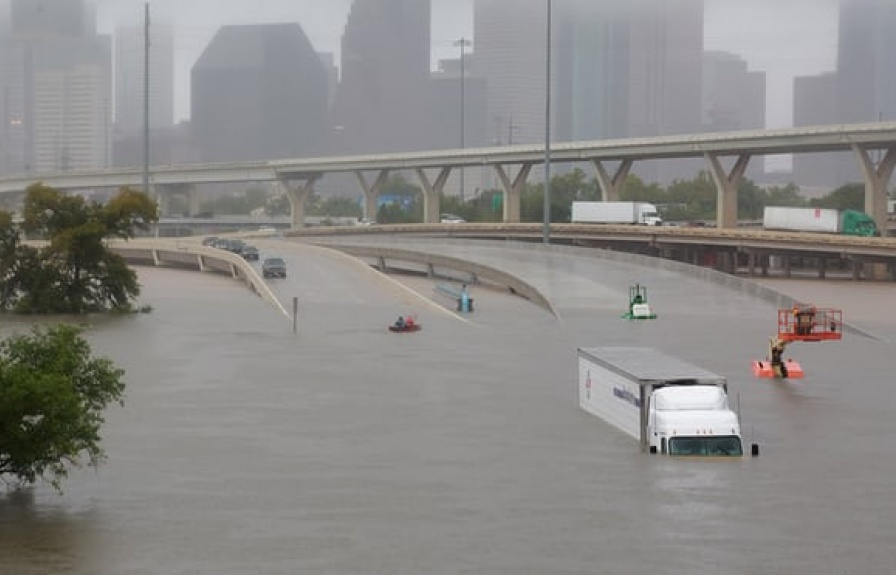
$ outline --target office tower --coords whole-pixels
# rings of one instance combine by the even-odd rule
[[[691,133],[700,131],[700,105],[703,29],[702,0],[644,0],[621,3],[610,0],[569,0],[554,3],[552,41],[552,117],[555,140],[582,140]],[[543,142],[546,55],[546,8],[542,0],[476,0],[474,16],[476,70],[488,81],[489,115],[493,121],[514,124],[516,142]],[[666,180],[700,169],[691,162],[684,172],[650,170],[650,177]],[[645,174],[645,164],[634,168]]]
[[[84,0],[12,0],[11,7],[11,15],[12,27],[17,34],[29,36],[58,37],[75,37],[82,38],[96,36],[95,8]]]
[[[703,60],[702,100],[701,107],[703,131],[712,132],[742,130],[759,130],[765,128],[766,90],[766,76],[764,72],[749,71],[746,61],[734,54],[717,51],[706,51]]]
[[[836,72],[815,77],[797,78],[794,85],[794,126],[858,123],[896,120],[896,78],[892,72],[896,64],[896,45],[892,41],[892,31],[896,26],[896,4],[886,0],[842,0],[839,17],[839,36]],[[794,156],[794,180],[801,185],[832,189],[850,182],[861,181],[862,176],[856,160],[851,153],[827,153],[823,154],[798,154]]]
[[[144,120],[144,88],[145,26],[141,25],[118,26],[115,31],[115,124],[119,134],[129,136],[142,131]],[[150,28],[149,115],[150,129],[169,128],[174,124],[174,29],[170,24],[152,22]]]
[[[320,58],[298,24],[226,25],[219,30],[193,67],[191,73],[191,121],[195,143],[203,160],[212,162],[304,157],[318,155],[324,150],[328,123],[328,77]]]
[[[896,3],[888,0],[842,0],[840,9],[838,59],[840,123],[873,122],[881,119],[896,120],[896,76],[893,72],[896,67],[896,44],[893,40],[893,32],[896,28]]]
[[[5,120],[0,126],[0,142],[4,146],[0,157],[0,170],[6,173],[40,172],[44,173],[101,167],[108,164],[111,126],[111,43],[108,37],[96,35],[92,6],[81,0],[12,0],[9,37],[4,42],[0,64],[0,85],[3,93],[2,110]]]
[[[499,133],[512,133],[514,143],[544,142],[545,128],[545,79],[547,50],[546,41],[546,12],[543,0],[476,0],[474,10],[473,64],[477,74],[487,80],[487,114]]]
[[[355,0],[351,6],[341,43],[341,76],[335,107],[334,148],[344,152],[377,152],[414,150],[424,146],[428,130],[429,116],[430,26],[430,0]]]

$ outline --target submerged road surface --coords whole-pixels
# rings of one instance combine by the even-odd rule
[[[838,343],[794,344],[788,351],[806,367],[808,378],[795,385],[753,380],[749,360],[762,356],[775,324],[775,307],[745,294],[661,269],[578,256],[482,246],[475,255],[515,269],[545,287],[559,317],[514,296],[473,286],[477,312],[462,318],[446,310],[429,279],[386,277],[329,250],[281,241],[258,242],[263,254],[285,257],[290,275],[271,284],[288,309],[299,298],[299,328],[232,279],[192,272],[142,268],[143,302],[153,305],[152,314],[94,320],[87,333],[96,350],[127,369],[127,404],[109,410],[102,438],[110,460],[97,471],[75,471],[60,497],[45,486],[0,492],[0,575],[33,575],[456,574],[891,574],[896,564],[896,498],[891,496],[896,467],[891,407],[896,401],[892,375],[896,321],[885,313],[861,324],[878,338],[848,336]],[[575,347],[648,344],[728,376],[742,411],[747,439],[761,443],[762,456],[728,461],[677,460],[640,454],[635,442],[577,408]],[[657,321],[621,321],[630,283],[647,284]],[[414,335],[389,334],[385,326],[406,313],[415,313],[425,329]],[[868,285],[838,293],[839,307],[861,307]],[[22,327],[3,317],[0,336]]]

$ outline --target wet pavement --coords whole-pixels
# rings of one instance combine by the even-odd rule
[[[96,352],[111,357],[128,371],[126,405],[109,410],[102,438],[110,460],[97,471],[75,470],[60,497],[46,487],[0,493],[0,574],[154,575],[159,574],[458,574],[704,573],[709,574],[853,573],[886,574],[894,572],[896,515],[892,372],[896,327],[890,285],[770,281],[791,295],[834,307],[878,337],[848,336],[836,343],[796,344],[787,349],[809,373],[799,384],[753,380],[748,362],[762,356],[775,326],[775,306],[743,293],[657,268],[503,247],[443,247],[519,271],[550,293],[558,318],[516,296],[473,285],[476,313],[458,318],[428,278],[383,277],[362,264],[326,250],[284,241],[257,241],[262,253],[286,258],[290,276],[270,283],[289,310],[293,296],[299,301],[298,326],[229,278],[184,271],[141,269],[144,302],[153,306],[153,314],[95,320],[87,332]],[[577,408],[575,347],[598,345],[651,345],[728,376],[741,409],[747,438],[761,443],[761,457],[728,462],[679,460],[641,455],[634,441]],[[630,283],[646,283],[657,321],[622,321]],[[386,325],[410,312],[424,325],[418,334],[388,334]],[[12,322],[4,317],[0,335],[10,332]]]

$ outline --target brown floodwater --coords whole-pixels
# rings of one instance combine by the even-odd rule
[[[743,293],[660,269],[501,245],[445,248],[503,265],[539,284],[555,303],[559,318],[515,296],[474,285],[476,312],[461,319],[446,310],[430,279],[384,277],[328,251],[272,240],[259,243],[263,253],[284,256],[290,276],[271,283],[288,308],[294,296],[299,302],[297,334],[287,319],[230,278],[185,271],[141,268],[142,301],[153,306],[152,314],[92,320],[87,333],[96,353],[111,357],[126,370],[126,405],[109,409],[102,435],[109,461],[97,470],[74,470],[60,496],[44,485],[22,490],[0,486],[0,575],[459,574],[889,574],[896,571],[896,459],[894,455],[894,287],[888,284],[769,280],[765,284],[826,307],[839,307],[872,337],[848,334],[839,342],[793,345],[787,350],[808,372],[799,383],[757,381],[750,375],[750,359],[761,357],[775,324],[775,307]],[[761,444],[761,457],[725,462],[668,459],[639,453],[635,442],[577,408],[575,347],[601,345],[651,345],[728,376],[741,410],[747,438]],[[659,318],[649,323],[621,321],[630,283],[645,283]],[[385,328],[398,314],[415,313],[424,330],[416,334],[389,334]],[[0,336],[23,326],[4,316]]]

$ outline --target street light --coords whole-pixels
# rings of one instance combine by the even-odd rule
[[[465,54],[466,48],[472,45],[470,41],[462,37],[454,42],[454,46],[460,47],[460,141],[460,146],[463,151],[465,145]],[[462,204],[464,200],[464,176],[465,170],[463,166],[460,167],[460,200]]]
[[[551,32],[552,24],[551,19],[552,13],[551,0],[547,0],[546,50],[546,83],[545,106],[545,157],[544,162],[545,166],[544,171],[545,175],[543,217],[543,244],[550,244],[550,194],[551,190],[550,173],[550,157],[551,151],[550,146],[551,90]]]

